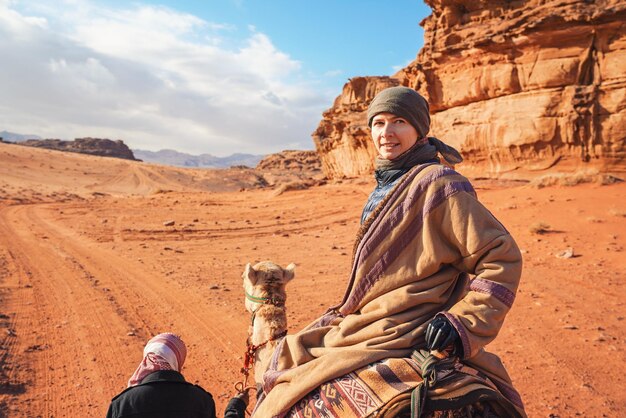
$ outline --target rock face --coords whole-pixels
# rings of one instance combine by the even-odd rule
[[[319,155],[314,151],[299,151],[287,150],[279,153],[268,155],[257,165],[255,171],[261,175],[265,181],[267,186],[275,186],[280,187],[279,194],[288,190],[307,188],[317,184],[321,184],[325,182],[325,177],[322,171]]]
[[[132,152],[122,140],[115,140],[95,138],[77,138],[73,141],[67,141],[56,139],[30,140],[19,142],[20,145],[44,148],[62,151],[71,152],[110,157],[132,160],[136,160]]]
[[[619,0],[511,0],[426,0],[434,12],[421,23],[425,30],[425,43],[416,60],[390,78],[364,78],[348,83],[313,135],[327,177],[355,176],[371,170],[374,150],[368,135],[364,110],[384,79],[387,85],[400,84],[416,89],[430,101],[432,118],[431,133],[460,150],[466,160],[461,167],[464,173],[497,175],[515,170],[544,169],[553,166],[588,166],[605,170],[626,171],[626,3]]]
[[[302,151],[286,150],[279,153],[268,155],[258,163],[256,169],[261,170],[279,170],[301,172],[308,172],[312,174],[321,172],[321,163],[318,154],[314,151]]]

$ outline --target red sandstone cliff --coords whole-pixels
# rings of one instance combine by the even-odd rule
[[[342,93],[324,116],[313,136],[326,175],[330,178],[363,174],[371,171],[374,153],[365,119],[366,107],[376,93],[386,86],[401,84],[414,88],[430,100],[432,117],[431,134],[460,149],[466,160],[461,167],[463,172],[495,175],[518,169],[540,169],[554,165],[583,165],[618,171],[625,171],[626,140],[626,3],[618,0],[540,0],[518,1],[496,0],[425,0],[434,12],[421,23],[425,30],[425,42],[415,61],[392,77],[371,77],[355,78],[345,85]]]

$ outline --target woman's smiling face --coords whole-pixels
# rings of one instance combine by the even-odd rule
[[[378,113],[372,120],[372,127],[371,125],[372,136],[375,146],[381,158],[389,160],[395,159],[413,146],[417,141],[419,136],[417,130],[405,119],[391,113]]]

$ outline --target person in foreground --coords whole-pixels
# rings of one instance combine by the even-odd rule
[[[141,363],[128,381],[128,388],[112,399],[107,414],[107,418],[140,418],[144,417],[159,418],[216,418],[214,401],[211,394],[199,386],[187,382],[180,372],[186,359],[187,348],[180,337],[171,333],[162,333],[149,340],[144,349]],[[248,401],[248,392],[243,392],[230,400],[225,412],[225,418],[243,418]]]
[[[448,166],[460,163],[463,159],[456,150],[436,138],[427,136],[430,128],[429,105],[423,97],[409,87],[392,87],[379,93],[368,107],[368,120],[377,154],[375,174],[377,185],[365,204],[355,245],[351,275],[343,300],[297,334],[286,336],[278,346],[263,379],[263,393],[253,416],[266,417],[280,415],[296,408],[316,408],[325,403],[326,395],[313,397],[317,387],[332,383],[340,394],[322,407],[331,412],[345,398],[356,416],[367,416],[371,404],[400,399],[421,383],[424,372],[408,387],[399,374],[414,353],[448,354],[453,360],[454,377],[442,380],[429,393],[432,406],[438,403],[448,416],[525,416],[522,402],[499,358],[483,349],[496,337],[514,300],[522,270],[521,254],[513,238],[505,228],[478,200],[470,182]],[[358,384],[369,403],[350,400],[350,393]],[[503,407],[497,411],[483,409],[480,404],[488,397]],[[464,398],[473,400],[461,409],[452,400]],[[365,387],[373,374],[380,375],[379,383]],[[370,375],[357,372],[368,368]],[[336,379],[354,371],[348,378]],[[318,400],[307,404],[307,397]],[[429,416],[443,416],[431,411]],[[440,163],[441,155],[447,164]]]

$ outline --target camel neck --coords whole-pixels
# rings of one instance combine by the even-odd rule
[[[251,343],[255,345],[261,344],[269,340],[273,340],[287,329],[286,310],[284,306],[263,305],[255,311],[253,322],[252,324]]]

